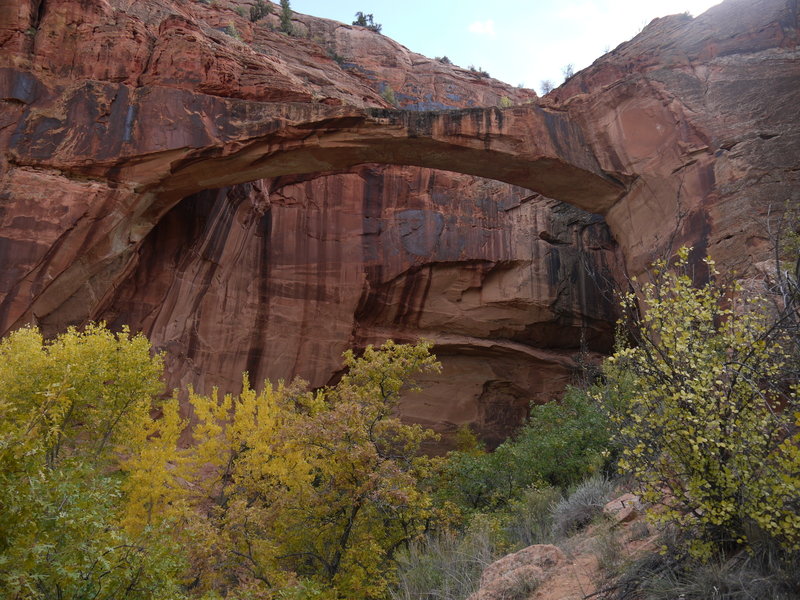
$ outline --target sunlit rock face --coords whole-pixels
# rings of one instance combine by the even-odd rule
[[[447,432],[471,422],[489,442],[497,441],[522,420],[530,402],[550,401],[574,376],[579,353],[589,358],[609,350],[615,318],[611,287],[684,242],[743,274],[768,257],[765,217],[798,202],[800,78],[796,4],[780,0],[729,0],[698,18],[661,18],[545,98],[422,56],[365,29],[295,14],[296,39],[273,31],[277,16],[252,24],[223,0],[212,6],[178,0],[122,1],[33,0],[0,5],[0,146],[0,322],[3,332],[32,321],[50,333],[94,317],[144,330],[167,355],[168,383],[235,390],[245,369],[254,381],[300,376],[319,386],[336,379],[342,350],[391,339],[431,338],[446,368],[400,408],[405,417]],[[517,106],[498,110],[503,96]]]
[[[683,243],[694,247],[696,259],[709,252],[725,268],[745,275],[768,254],[768,215],[772,216],[773,228],[783,207],[800,205],[800,121],[797,116],[800,105],[800,62],[798,58],[798,3],[779,0],[727,0],[694,19],[681,14],[652,21],[637,37],[602,57],[547,98],[556,106],[563,107],[585,126],[598,159],[605,169],[617,164],[638,177],[623,199],[604,215],[622,250],[629,273],[640,273],[654,257]]]

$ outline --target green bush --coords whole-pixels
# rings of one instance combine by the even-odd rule
[[[373,14],[366,14],[360,11],[356,13],[356,19],[351,23],[354,25],[364,27],[376,33],[380,33],[382,29],[382,25],[378,23],[374,22],[374,18]]]
[[[561,401],[532,406],[528,420],[521,430],[510,440],[498,447],[500,453],[509,455],[505,462],[513,469],[516,479],[522,482],[531,477],[529,473],[535,473],[537,478],[551,485],[566,488],[601,470],[609,453],[610,443],[610,422],[602,406],[587,391],[571,386],[565,392]]]
[[[241,36],[237,29],[236,30],[235,24],[232,22],[225,26],[224,31],[225,34],[236,39],[241,40]]]
[[[552,543],[554,539],[553,532],[553,508],[562,498],[562,491],[552,487],[530,488],[522,493],[521,498],[511,501],[504,511],[502,522],[504,537],[510,548],[524,548],[530,545]]]
[[[256,0],[255,4],[250,7],[250,22],[256,22],[264,18],[268,15],[272,13],[273,8],[271,3],[267,3],[262,0]]]
[[[390,85],[386,85],[381,94],[384,99],[390,104],[397,107],[397,102],[394,91]]]
[[[292,23],[292,18],[293,12],[290,5],[290,0],[280,0],[281,11],[280,14],[280,31],[281,31],[289,35],[293,35],[294,31]]]
[[[469,511],[496,505],[498,501],[498,481],[499,475],[496,468],[494,456],[480,449],[472,451],[455,451],[450,453],[443,464],[441,476],[442,480],[441,485],[435,486],[441,498]]]
[[[486,78],[490,77],[489,73],[487,71],[480,67],[476,67],[473,65],[468,66],[468,70],[476,74],[480,77]]]
[[[519,499],[525,490],[549,485],[566,488],[601,470],[610,454],[610,428],[608,418],[600,404],[584,390],[569,387],[561,401],[532,406],[529,418],[517,434],[502,444],[493,453],[487,453],[478,448],[467,451],[456,451],[449,454],[443,468],[443,480],[439,488],[441,496],[468,511],[504,506],[514,499]]]

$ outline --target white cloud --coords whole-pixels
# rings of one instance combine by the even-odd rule
[[[480,35],[485,35],[491,37],[495,37],[496,33],[494,27],[494,20],[488,20],[486,21],[476,21],[469,25],[468,30],[473,33]]]

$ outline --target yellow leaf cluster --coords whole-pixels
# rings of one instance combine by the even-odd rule
[[[176,399],[166,405],[162,419],[152,429],[139,432],[135,451],[125,464],[130,482],[126,523],[134,529],[146,526],[155,514],[182,524],[192,567],[190,576],[196,590],[269,598],[278,591],[308,584],[351,599],[381,597],[392,580],[392,556],[401,545],[421,534],[433,513],[431,499],[417,483],[430,472],[433,460],[419,455],[420,444],[433,435],[418,426],[401,424],[395,413],[401,391],[413,388],[413,374],[440,369],[427,344],[401,345],[389,341],[379,348],[368,347],[360,358],[351,352],[345,354],[346,373],[336,386],[311,392],[301,380],[290,384],[265,382],[261,391],[254,390],[245,374],[241,394],[220,396],[215,389],[207,396],[188,391],[188,402],[192,410],[192,445],[177,449],[178,436],[186,423],[179,418]]]
[[[747,546],[753,525],[788,548],[797,549],[800,542],[800,523],[795,508],[800,497],[797,440],[787,439],[787,411],[798,404],[797,387],[788,389],[782,376],[791,360],[791,341],[784,332],[771,326],[769,304],[761,297],[743,297],[740,287],[724,288],[713,280],[717,273],[713,261],[706,259],[708,282],[696,286],[689,263],[690,249],[682,247],[674,264],[655,263],[651,281],[641,286],[640,295],[627,294],[622,305],[632,317],[630,325],[635,344],[622,346],[604,365],[609,386],[618,390],[614,418],[619,428],[616,436],[623,448],[619,468],[634,475],[641,484],[643,498],[660,506],[652,515],[656,521],[673,522],[699,533],[687,550],[698,558],[708,558],[715,545],[733,539]]]
[[[124,589],[130,599],[182,598],[176,575],[184,566],[162,528],[140,526],[136,535],[130,536],[120,517],[120,497],[133,485],[144,496],[148,480],[126,481],[119,472],[121,457],[136,457],[144,475],[153,459],[149,436],[155,432],[151,415],[154,399],[163,389],[161,356],[152,356],[149,342],[142,335],[131,336],[127,328],[115,334],[100,324],[90,324],[82,330],[71,328],[51,341],[45,340],[38,330],[28,327],[15,331],[0,342],[0,556],[0,597],[14,600],[65,597],[110,600],[121,596]],[[168,418],[159,428],[167,431]]]

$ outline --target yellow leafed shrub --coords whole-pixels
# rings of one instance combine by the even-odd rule
[[[676,523],[686,531],[694,531],[688,550],[696,558],[707,558],[721,548],[751,545],[754,532],[778,541],[785,549],[800,549],[800,486],[797,438],[790,440],[794,410],[798,403],[797,388],[791,386],[793,363],[790,335],[775,325],[770,305],[761,297],[748,297],[737,287],[726,289],[713,281],[716,274],[712,260],[705,260],[710,280],[703,285],[694,285],[689,264],[689,249],[682,248],[674,265],[658,262],[653,267],[653,280],[641,286],[639,299],[632,292],[623,299],[623,307],[631,318],[632,344],[623,343],[604,366],[618,428],[617,437],[623,447],[619,470],[633,474],[641,485],[643,499],[656,505],[651,514],[656,521]]]

